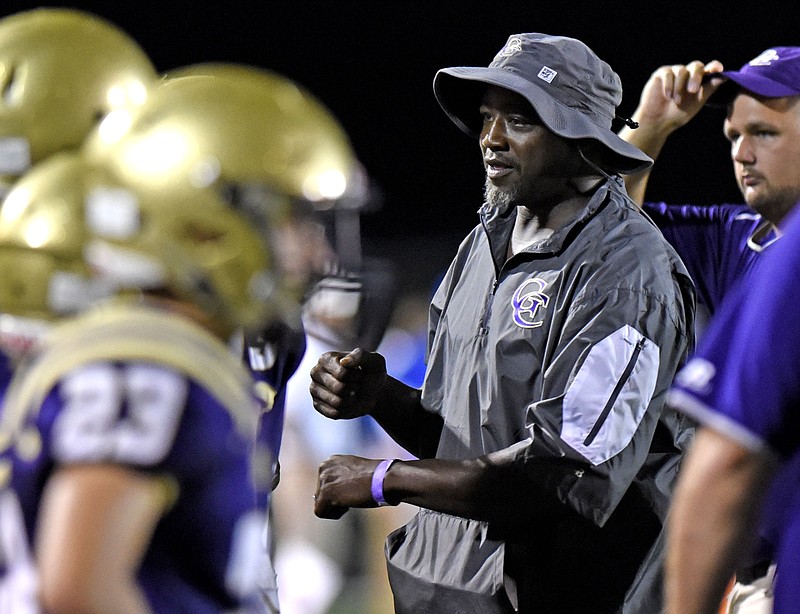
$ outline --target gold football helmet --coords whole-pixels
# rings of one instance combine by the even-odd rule
[[[356,158],[345,132],[327,109],[308,92],[291,80],[268,70],[237,64],[211,63],[190,66],[167,73],[157,88],[152,91],[146,105],[107,118],[90,139],[89,151],[111,156],[112,167],[139,176],[147,176],[155,189],[186,189],[190,187],[264,185],[277,195],[317,202],[334,201],[353,191],[358,178]]]
[[[78,147],[89,132],[105,114],[115,109],[144,101],[147,86],[158,78],[158,74],[147,55],[133,39],[115,25],[90,13],[64,8],[38,8],[10,15],[0,20],[0,162],[0,192],[5,192],[13,182],[33,164],[60,150]]]
[[[272,255],[260,232],[253,228],[248,219],[209,192],[192,201],[176,199],[154,201],[140,196],[133,187],[122,182],[100,164],[90,163],[76,152],[61,152],[40,163],[15,183],[0,209],[0,313],[50,320],[81,311],[106,297],[151,291],[197,307],[223,338],[237,328],[256,329],[294,307],[282,297],[275,275]]]
[[[288,78],[266,70],[243,65],[215,63],[190,66],[170,72],[151,92],[145,105],[109,114],[87,140],[85,150],[91,159],[104,160],[124,181],[136,186],[137,192],[155,200],[192,202],[201,192],[210,191],[238,208],[247,210],[254,224],[277,216],[290,217],[298,202],[324,209],[343,199],[358,199],[365,186],[362,171],[346,134],[334,117],[315,97]],[[300,276],[294,280],[285,267],[283,273],[299,298],[308,282]]]

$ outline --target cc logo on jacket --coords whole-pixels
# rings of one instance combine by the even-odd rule
[[[523,328],[536,328],[543,324],[542,320],[536,320],[537,314],[540,308],[546,308],[550,299],[543,291],[547,284],[545,281],[539,278],[531,278],[522,283],[515,292],[512,299],[513,318],[516,325]]]

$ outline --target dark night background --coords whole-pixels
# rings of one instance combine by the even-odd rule
[[[328,106],[349,133],[356,152],[383,194],[382,207],[362,219],[366,253],[390,257],[400,269],[401,282],[422,287],[447,264],[461,237],[474,225],[484,177],[477,147],[444,116],[433,97],[431,83],[437,68],[456,65],[486,65],[512,33],[535,31],[579,37],[620,74],[626,92],[619,113],[629,116],[650,73],[662,64],[719,59],[729,68],[737,68],[769,46],[799,45],[800,3],[796,0],[781,2],[623,2],[483,1],[446,2],[407,0],[273,2],[269,0],[146,1],[98,0],[46,4],[86,9],[117,23],[139,42],[161,71],[204,61],[242,62],[275,70],[302,84]],[[722,113],[707,109],[669,142],[651,178],[648,199],[700,203],[739,201],[721,131]],[[0,0],[0,16],[43,5],[39,3]]]

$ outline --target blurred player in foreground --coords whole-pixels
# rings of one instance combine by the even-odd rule
[[[15,181],[35,164],[60,151],[77,149],[91,130],[111,111],[144,102],[147,87],[156,81],[158,74],[150,59],[138,43],[115,24],[90,13],[74,9],[43,7],[11,14],[0,19],[0,84],[3,94],[0,98],[0,200],[4,197]],[[0,347],[9,348],[15,353],[29,344],[42,330],[41,323],[9,319],[0,313]],[[9,356],[0,351],[0,385],[4,389],[11,372]]]
[[[262,470],[261,438],[254,451],[252,438],[258,414],[249,396],[253,383],[229,361],[230,347],[213,345],[239,336],[238,332],[257,333],[279,318],[292,320],[302,279],[288,278],[293,290],[285,297],[267,246],[297,183],[275,170],[290,156],[309,197],[334,193],[314,186],[334,174],[332,152],[313,138],[276,148],[281,136],[299,135],[310,120],[300,89],[242,67],[228,67],[229,75],[185,74],[167,80],[137,113],[110,115],[86,147],[91,164],[75,159],[50,162],[64,166],[48,184],[60,198],[45,199],[53,210],[35,215],[30,182],[45,170],[34,169],[7,198],[2,215],[10,217],[9,249],[42,264],[41,304],[79,312],[93,298],[134,290],[135,302],[86,313],[51,336],[44,351],[16,380],[4,414],[4,432],[13,434],[14,479],[30,534],[35,537],[44,604],[55,611],[61,600],[103,611],[217,612],[237,606],[278,609],[265,593],[263,571],[269,568],[259,534],[264,528],[263,490],[272,487],[271,462]],[[129,483],[140,505],[110,505],[121,500],[114,492],[91,483],[93,510],[74,508],[81,498],[60,498],[59,493],[79,488],[86,474]],[[71,422],[69,409],[87,396],[97,400],[97,413],[80,411],[84,424]],[[3,311],[15,312],[14,276],[8,275]],[[90,513],[106,511],[107,535],[96,517],[81,540],[80,527],[90,524]],[[171,323],[195,330],[197,320],[206,336],[170,330]],[[155,373],[130,382],[142,362]],[[273,398],[260,386],[262,407],[269,408]],[[60,203],[71,189],[76,198],[71,208]],[[99,506],[100,493],[109,493],[109,507]],[[25,299],[19,311],[30,316],[33,308]],[[19,443],[40,439],[41,450]],[[60,215],[77,222],[47,223]],[[69,346],[64,364],[59,352]],[[218,409],[200,407],[206,401]]]
[[[4,195],[15,180],[36,163],[61,150],[77,149],[100,120],[111,111],[144,101],[147,87],[158,78],[155,67],[139,44],[113,23],[87,12],[72,9],[48,7],[19,12],[0,19],[0,86],[3,94],[0,98],[0,198]]]
[[[321,212],[343,212],[335,217],[339,228],[349,212],[357,216],[366,191],[364,175],[343,129],[324,105],[298,84],[273,72],[240,65],[207,62],[171,71],[141,109],[131,114],[121,112],[110,115],[86,145],[91,156],[106,160],[121,177],[143,177],[139,189],[154,200],[176,195],[188,200],[207,191],[222,193],[237,208],[247,211],[264,202],[271,210],[291,211],[271,228],[270,240],[281,263],[282,281],[289,286],[295,300],[302,301],[315,280],[340,264],[323,235],[316,231]],[[245,335],[244,354],[257,382],[257,392],[262,403],[256,464],[260,507],[268,510],[271,488],[277,484],[283,431],[286,385],[302,356],[306,341],[298,308],[295,318],[282,319]],[[271,550],[271,537],[264,535],[264,547]]]
[[[33,165],[60,151],[77,149],[91,130],[109,113],[117,109],[143,103],[148,87],[156,81],[158,74],[149,57],[136,41],[116,25],[88,12],[73,9],[48,7],[18,12],[0,19],[0,84],[3,94],[0,98],[0,200],[4,197],[11,185]],[[0,347],[9,348],[15,353],[27,346],[43,329],[40,323],[10,318],[0,314]],[[0,384],[4,390],[11,371],[8,354],[0,351]]]
[[[258,413],[250,376],[225,343],[238,326],[253,327],[268,318],[269,296],[276,291],[273,265],[266,245],[244,217],[221,202],[170,202],[168,206],[151,207],[100,169],[89,167],[79,158],[64,153],[47,161],[22,178],[6,198],[0,217],[0,241],[4,275],[1,309],[8,314],[82,312],[76,319],[61,321],[42,342],[42,349],[17,373],[4,402],[1,429],[12,465],[11,483],[21,505],[15,515],[12,492],[7,491],[2,520],[8,528],[16,515],[15,538],[3,548],[7,564],[6,586],[10,599],[20,598],[14,577],[31,577],[28,562],[35,559],[43,611],[131,612],[219,612],[238,607],[262,608],[255,579],[262,564],[259,536],[264,520],[256,505],[250,462]],[[34,550],[25,553],[26,534]]]
[[[304,241],[286,242],[299,217],[293,213],[301,202],[323,203],[342,196],[348,189],[351,177],[356,173],[356,162],[340,128],[318,101],[288,78],[268,71],[241,65],[215,63],[189,66],[169,72],[163,82],[151,91],[146,104],[136,110],[112,113],[88,139],[85,150],[90,158],[106,163],[125,181],[136,181],[141,196],[158,203],[176,198],[190,202],[209,193],[221,195],[232,207],[253,217],[254,227],[261,228],[276,247],[276,256],[281,262],[281,281],[290,290],[294,313],[278,322],[266,323],[262,329],[247,331],[245,356],[260,383],[259,393],[264,403],[261,432],[266,446],[262,465],[268,468],[269,478],[276,467],[283,417],[279,401],[285,384],[305,348],[298,306],[312,281],[310,265],[300,260],[312,251]],[[278,219],[268,220],[269,212],[280,212]]]

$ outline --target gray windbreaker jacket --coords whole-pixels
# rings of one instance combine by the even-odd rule
[[[627,598],[626,612],[659,612],[660,535],[679,459],[692,431],[677,415],[664,413],[665,393],[694,340],[694,289],[683,264],[655,226],[629,200],[620,179],[614,177],[598,188],[580,217],[542,243],[506,260],[506,251],[516,212],[502,214],[485,206],[480,210],[481,222],[463,242],[431,304],[428,369],[423,390],[423,405],[445,420],[437,458],[465,459],[507,449],[526,477],[552,505],[519,510],[519,523],[507,528],[424,510],[387,540],[387,555],[397,611],[419,613],[535,611],[540,612],[618,612]]]

